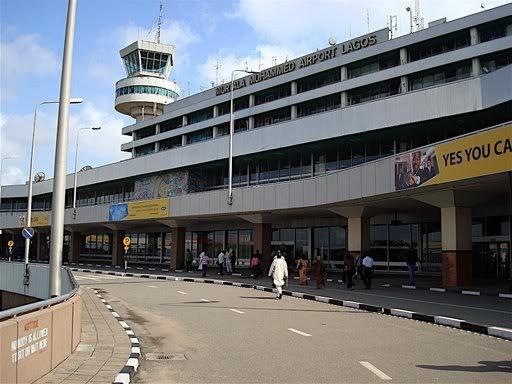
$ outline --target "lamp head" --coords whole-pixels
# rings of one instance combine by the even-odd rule
[[[101,130],[101,126],[94,126],[90,128],[93,130]]]
[[[411,8],[410,7],[406,7],[406,11],[409,12],[411,11]]]
[[[84,102],[83,98],[70,98],[70,103],[73,104],[80,104]]]

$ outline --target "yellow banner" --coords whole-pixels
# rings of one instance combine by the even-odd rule
[[[49,226],[48,213],[39,212],[37,213],[33,213],[31,216],[31,226],[33,227],[44,226]]]
[[[404,154],[395,158],[395,186],[397,190],[412,188],[422,185],[431,185],[505,172],[512,171],[512,124],[497,128],[459,139]]]
[[[109,220],[114,221],[135,220],[157,218],[165,218],[170,216],[169,207],[169,198],[162,198],[160,199],[148,200],[112,205],[109,207]]]

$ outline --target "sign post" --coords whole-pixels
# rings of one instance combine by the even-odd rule
[[[11,262],[12,253],[13,245],[14,247],[14,242],[13,240],[9,240],[7,244],[8,245],[9,257],[9,262]]]
[[[22,231],[22,235],[25,239],[26,240],[25,244],[29,249],[30,245],[30,239],[34,236],[35,232],[33,228],[31,227],[24,227]],[[30,272],[28,262],[28,257],[27,257],[25,261],[26,261],[25,265],[24,284],[25,285],[29,285],[30,276]],[[28,256],[29,250],[24,253]]]
[[[127,271],[127,255],[129,251],[130,247],[131,241],[130,237],[127,236],[123,238],[124,250],[125,251],[124,256],[124,263],[125,275]]]

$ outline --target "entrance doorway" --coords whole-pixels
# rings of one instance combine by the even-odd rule
[[[508,279],[510,276],[510,250],[509,243],[505,241],[490,241],[492,242],[480,243],[475,243],[473,253],[474,259],[473,263],[474,275],[476,277],[498,279]]]

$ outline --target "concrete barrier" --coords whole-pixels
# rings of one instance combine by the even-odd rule
[[[45,375],[66,359],[76,348],[80,341],[81,333],[81,313],[82,297],[77,285],[70,271],[66,269],[62,271],[68,273],[72,290],[59,297],[37,302],[0,312],[0,383],[30,383]]]

